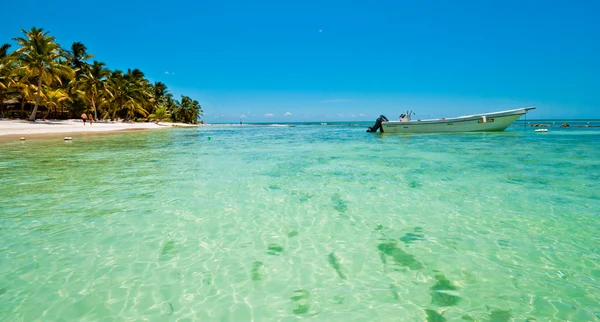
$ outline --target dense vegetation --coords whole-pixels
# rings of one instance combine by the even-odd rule
[[[33,27],[29,31],[23,30],[23,36],[13,39],[19,47],[10,53],[10,44],[0,45],[0,117],[27,117],[31,122],[38,118],[76,118],[85,111],[97,120],[109,119],[114,120],[171,120],[176,122],[197,123],[203,112],[199,103],[186,96],[182,96],[180,101],[175,100],[165,84],[161,82],[150,83],[139,69],[118,70],[109,70],[104,63],[98,61],[88,62],[94,57],[88,53],[85,45],[79,42],[74,42],[68,50],[61,47],[47,31]]]

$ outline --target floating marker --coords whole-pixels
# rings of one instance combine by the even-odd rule
[[[208,138],[209,142],[211,139],[211,137],[209,135]]]
[[[67,141],[71,141],[72,139],[72,137],[64,137],[64,140]]]

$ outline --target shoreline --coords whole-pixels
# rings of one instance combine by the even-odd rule
[[[162,122],[158,124],[151,122],[94,122],[92,126],[88,123],[84,126],[81,120],[68,119],[70,120],[38,120],[35,122],[31,122],[23,120],[0,120],[0,142],[18,141],[22,138],[29,140],[60,138],[65,136],[76,137],[95,135],[118,134],[165,129],[176,127],[197,127],[201,125],[178,123],[172,123]]]

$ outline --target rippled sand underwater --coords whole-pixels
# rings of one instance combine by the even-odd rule
[[[59,140],[1,143],[0,157],[0,321],[66,320],[95,321],[113,320],[284,321],[308,320],[325,321],[594,321],[600,320],[600,194],[597,185],[600,174],[600,131],[593,129],[554,129],[546,134],[533,133],[533,129],[513,128],[501,133],[396,135],[366,133],[359,127],[306,125],[293,127],[207,127],[81,138],[68,143]]]

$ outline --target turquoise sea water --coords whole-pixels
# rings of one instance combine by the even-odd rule
[[[291,127],[261,126],[218,126],[79,138],[70,143],[57,140],[0,143],[0,321],[196,321],[455,321],[598,321],[600,317],[600,130],[593,128],[551,129],[548,134],[533,133],[533,129],[516,126],[500,133],[394,135],[365,133],[365,127],[302,125]]]

